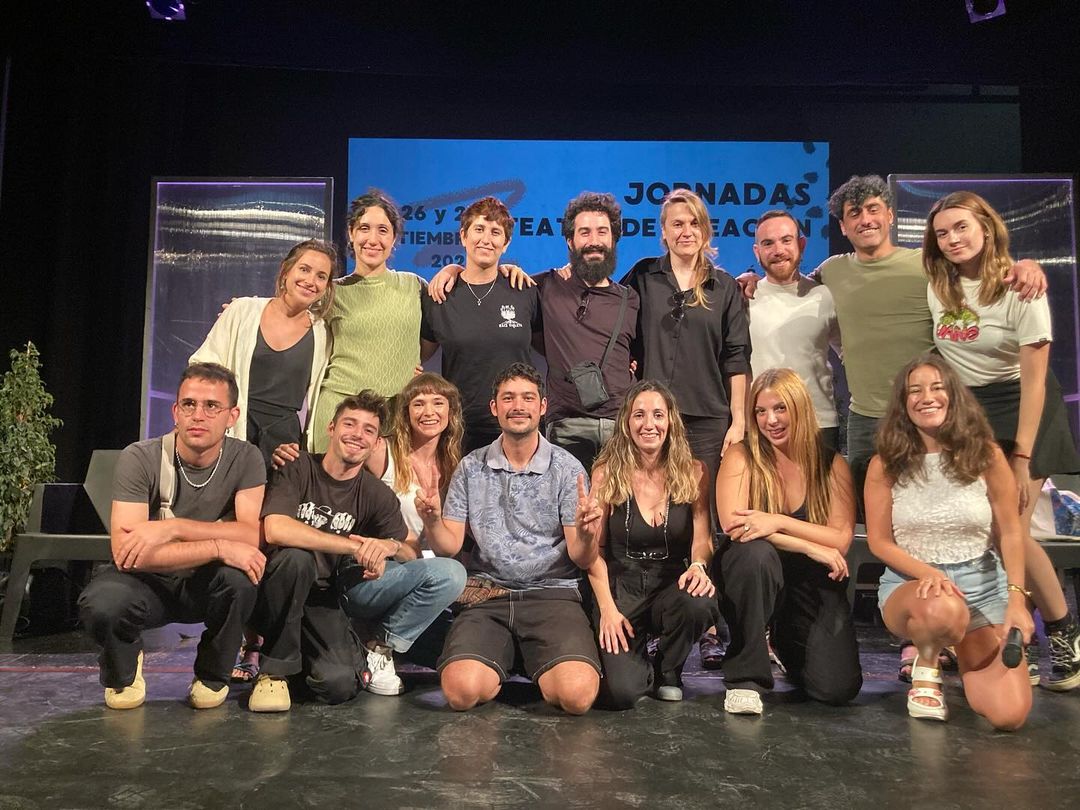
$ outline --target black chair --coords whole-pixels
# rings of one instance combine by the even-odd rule
[[[112,478],[120,450],[95,450],[83,484],[42,484],[36,486],[25,529],[13,537],[14,552],[0,619],[0,643],[10,641],[14,634],[32,565],[41,560],[69,561],[74,560],[111,561],[110,525]]]

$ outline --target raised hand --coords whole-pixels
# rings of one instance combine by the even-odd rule
[[[584,474],[579,474],[577,479],[578,501],[575,520],[577,531],[581,534],[590,542],[594,542],[599,535],[600,528],[604,513],[595,497],[586,490]]]
[[[419,487],[414,504],[421,519],[426,523],[438,521],[441,517],[441,500],[439,487],[440,476],[437,464],[431,463],[426,475],[418,465],[413,464],[413,468]]]

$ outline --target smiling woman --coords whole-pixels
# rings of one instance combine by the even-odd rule
[[[333,246],[315,239],[295,244],[282,262],[275,283],[275,298],[242,298],[233,302],[217,321],[204,342],[191,357],[189,362],[212,362],[222,364],[236,375],[239,391],[237,406],[240,412],[233,433],[259,447],[269,470],[272,451],[281,443],[298,442],[302,433],[299,415],[306,405],[309,416],[314,409],[318,386],[327,365],[328,331],[324,317],[333,307],[335,298],[332,280],[339,270],[337,253]]]
[[[460,238],[466,254],[465,269],[443,303],[438,303],[425,296],[423,300],[422,355],[426,360],[441,346],[443,375],[458,388],[461,394],[465,431],[463,442],[464,454],[489,444],[499,436],[500,428],[489,408],[492,382],[497,373],[514,363],[531,364],[531,349],[535,334],[540,332],[540,309],[538,291],[533,287],[517,290],[499,272],[498,265],[512,238],[515,222],[504,203],[493,197],[486,197],[472,203],[462,212]]]
[[[723,615],[733,629],[733,639],[722,665],[728,691],[724,710],[739,714],[760,714],[763,710],[760,693],[772,689],[773,679],[765,633],[771,627],[773,645],[787,672],[787,679],[803,687],[809,697],[830,704],[844,704],[856,696],[863,682],[844,579],[849,575],[844,556],[852,540],[854,528],[854,496],[850,471],[844,459],[824,444],[807,387],[793,370],[771,369],[755,378],[749,396],[753,417],[745,441],[731,448],[722,463],[716,485],[717,512],[727,538],[719,546],[714,567]]]

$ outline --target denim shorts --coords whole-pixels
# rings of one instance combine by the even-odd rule
[[[970,613],[968,632],[990,625],[1003,625],[1007,601],[1007,578],[996,552],[989,550],[980,557],[958,563],[928,563],[940,571],[958,587],[965,596]],[[913,579],[897,573],[887,567],[879,581],[878,598],[879,609],[883,610],[894,589]]]

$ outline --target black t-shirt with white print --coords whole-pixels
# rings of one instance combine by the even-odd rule
[[[322,454],[314,455],[302,452],[297,460],[274,472],[263,504],[262,517],[277,514],[292,517],[316,529],[341,536],[355,535],[385,539],[405,540],[407,529],[401,515],[399,502],[392,490],[365,468],[356,477],[343,481],[332,478],[321,466]],[[342,556],[323,552],[315,552],[319,586],[324,588],[328,586]]]

